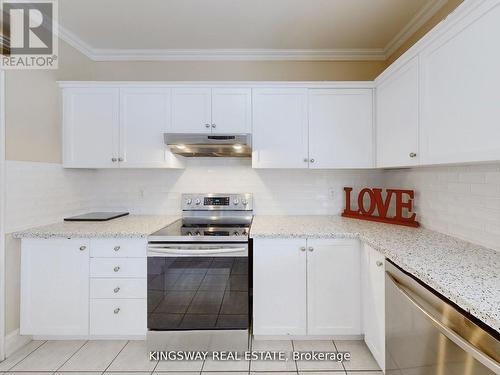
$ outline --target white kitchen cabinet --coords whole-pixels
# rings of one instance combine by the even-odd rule
[[[211,88],[172,88],[172,119],[169,128],[169,132],[178,133],[211,133]]]
[[[385,260],[384,256],[369,246],[364,243],[362,254],[362,291],[363,301],[363,329],[365,337],[365,341],[381,369],[385,369],[385,272],[384,265]]]
[[[307,89],[287,88],[263,88],[252,90],[253,131],[252,136],[253,143],[252,158],[252,167],[257,168],[307,168],[309,164],[308,149],[308,136]]]
[[[284,335],[299,336],[307,335],[318,336],[357,336],[361,335],[361,304],[360,299],[359,244],[357,240],[317,239],[254,239],[254,270],[253,333],[259,336],[280,336]]]
[[[165,144],[163,135],[167,130],[170,119],[170,89],[154,88],[122,88],[120,92],[120,125],[119,167],[147,168],[182,167],[180,159],[171,153]]]
[[[252,132],[252,127],[251,110],[252,106],[251,99],[251,89],[243,88],[212,88],[212,125],[213,123],[212,133],[229,134],[227,133],[248,134]]]
[[[251,89],[243,88],[172,88],[172,120],[169,126],[169,131],[175,133],[205,133],[220,134],[237,133],[242,134],[251,133]]]
[[[253,253],[253,335],[306,335],[306,255],[305,249],[306,239],[255,239]]]
[[[22,243],[21,264],[21,309],[20,334],[25,335],[87,335],[89,328],[89,241],[85,239],[24,239]]]
[[[498,71],[500,64],[500,45],[497,40],[500,33],[500,6],[498,1],[484,1],[434,39],[420,54],[421,71],[420,84],[421,117],[420,132],[421,164],[430,164],[472,162],[500,160],[500,128],[499,124],[500,112],[498,88],[500,84],[500,75]]]
[[[373,98],[372,89],[309,89],[309,168],[325,169],[330,168],[372,168],[374,164],[373,129]]]
[[[317,239],[307,239],[307,287],[308,335],[362,335],[361,320],[361,303],[360,260],[359,242],[355,240]]]
[[[376,131],[377,167],[397,167],[417,165],[419,160],[419,149],[418,145],[419,127],[419,74],[418,57],[414,57],[399,68],[382,79],[377,83],[376,92]]]
[[[91,168],[106,168],[116,166],[119,156],[119,94],[119,88],[66,88],[63,92],[63,161],[64,167]]]
[[[163,135],[167,130],[170,119],[170,89],[146,88],[65,88],[63,92],[64,111],[63,118],[64,167],[71,168],[183,168],[182,158],[172,154],[165,145]]]

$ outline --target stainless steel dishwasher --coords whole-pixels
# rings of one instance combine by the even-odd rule
[[[395,375],[481,375],[500,374],[500,335],[494,330],[480,322],[413,277],[386,260],[386,278],[385,282],[386,298],[386,374]]]

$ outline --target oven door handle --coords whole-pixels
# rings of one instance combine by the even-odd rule
[[[248,250],[246,247],[230,248],[212,248],[204,250],[202,249],[195,249],[174,247],[162,246],[152,246],[148,246],[148,251],[152,253],[161,254],[189,255],[217,254],[221,254],[241,252]]]

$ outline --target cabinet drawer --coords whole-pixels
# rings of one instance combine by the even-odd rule
[[[147,286],[146,279],[107,278],[92,278],[90,281],[90,298],[105,299],[146,298],[147,292]]]
[[[100,277],[123,278],[146,278],[147,272],[146,258],[91,258],[90,263],[90,273],[91,277]]]
[[[147,308],[146,299],[92,299],[90,303],[90,335],[117,335],[121,336],[132,335],[145,335],[147,323],[146,320]]]
[[[115,239],[95,239],[91,240],[90,251],[90,257],[146,257],[146,243],[145,239],[129,239],[117,238]]]

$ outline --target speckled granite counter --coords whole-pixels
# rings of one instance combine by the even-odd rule
[[[250,234],[251,238],[358,238],[383,254],[389,259],[494,329],[500,333],[500,252],[477,245],[426,229],[417,229],[332,216],[258,216],[254,218]]]
[[[133,238],[147,237],[150,234],[173,222],[179,218],[178,216],[146,215],[131,215],[103,222],[63,222],[29,229],[24,231],[13,233],[13,238],[116,238],[120,237]]]

